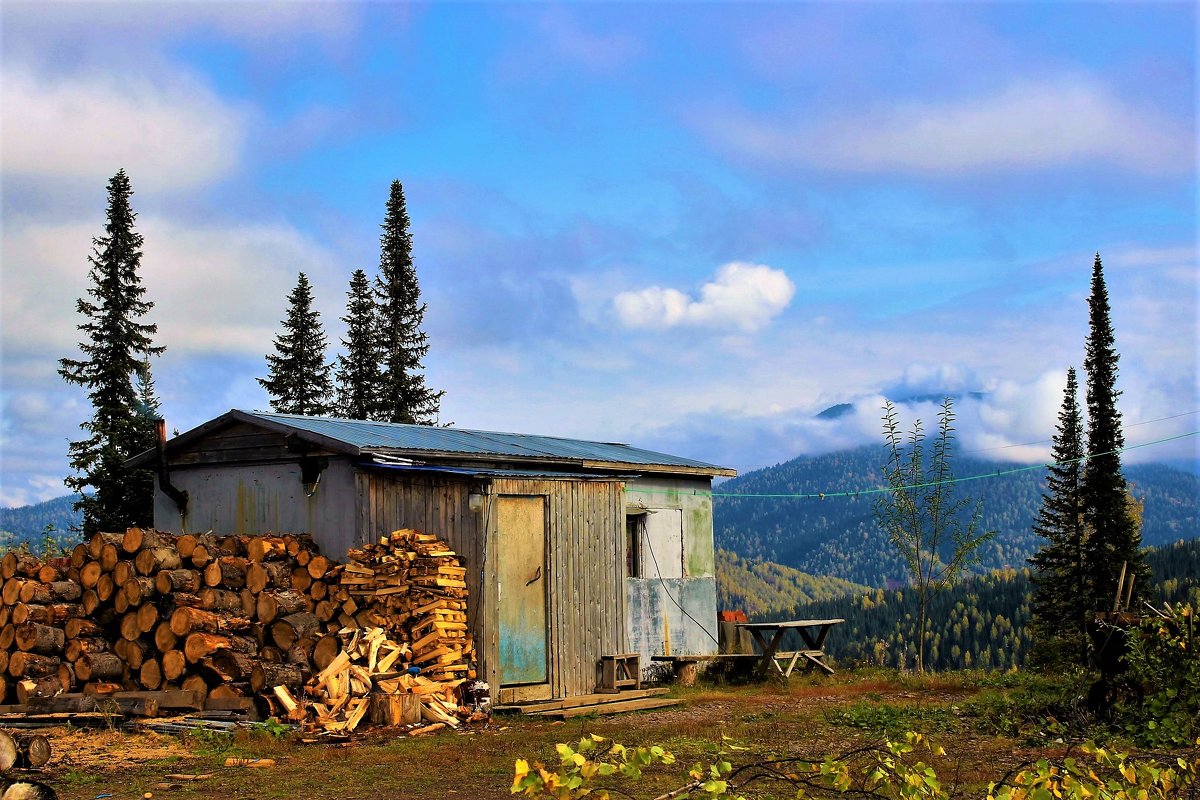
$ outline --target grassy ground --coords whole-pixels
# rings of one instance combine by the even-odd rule
[[[306,745],[260,732],[243,732],[232,738],[216,735],[166,736],[112,732],[56,731],[55,757],[42,777],[66,800],[89,800],[109,793],[116,799],[142,796],[244,800],[275,798],[322,798],[352,800],[507,797],[516,757],[556,763],[554,745],[594,733],[631,745],[662,745],[678,757],[676,766],[656,768],[636,787],[635,796],[651,796],[684,783],[688,764],[715,760],[725,735],[751,750],[736,757],[797,756],[824,757],[910,730],[924,731],[946,746],[949,756],[933,761],[943,780],[963,787],[964,796],[980,797],[979,789],[1014,766],[1060,747],[1041,716],[1054,709],[1029,698],[1054,694],[1029,678],[958,674],[920,679],[879,672],[793,678],[788,685],[706,686],[677,690],[681,707],[607,717],[584,717],[561,722],[511,716],[497,717],[487,726],[421,738],[398,738],[380,732],[346,746]],[[222,766],[229,755],[274,758],[274,768],[252,769]],[[211,778],[168,789],[156,787],[168,773],[213,773]],[[772,797],[766,789],[752,797]]]

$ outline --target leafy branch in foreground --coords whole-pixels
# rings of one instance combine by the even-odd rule
[[[684,797],[743,800],[742,792],[752,785],[785,786],[798,798],[826,798],[845,796],[891,800],[947,800],[967,796],[955,786],[943,787],[934,768],[922,760],[922,756],[945,757],[945,751],[921,734],[909,732],[899,741],[887,740],[819,760],[802,757],[760,760],[736,766],[726,758],[726,752],[747,751],[724,736],[717,762],[694,765],[676,788],[654,795],[652,800],[671,800]],[[987,788],[985,800],[1164,800],[1200,797],[1200,743],[1197,739],[1196,748],[1186,754],[1132,756],[1088,743],[1057,760],[1045,758],[1021,766]],[[555,768],[517,758],[511,792],[529,797],[562,800],[590,797],[606,800],[614,794],[635,797],[614,785],[597,786],[598,778],[636,782],[651,765],[674,765],[676,758],[660,746],[630,748],[594,734],[581,740],[576,748],[561,743],[556,746],[561,761]]]

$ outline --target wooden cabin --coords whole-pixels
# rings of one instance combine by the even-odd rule
[[[716,592],[711,487],[713,476],[733,476],[733,470],[620,444],[538,436],[233,410],[132,459],[130,465],[156,468],[154,526],[168,531],[260,534],[270,532],[310,532],[325,554],[341,560],[348,550],[397,529],[414,528],[443,537],[465,560],[469,593],[468,616],[477,644],[482,677],[493,687],[493,697],[501,703],[572,697],[596,690],[601,655],[639,652],[643,669],[653,654],[717,652]]]

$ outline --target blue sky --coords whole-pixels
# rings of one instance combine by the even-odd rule
[[[1183,435],[1197,428],[1196,6],[1190,3],[395,4],[5,3],[0,9],[3,371],[0,375],[0,505],[20,504],[63,494],[67,444],[89,412],[84,396],[55,375],[57,358],[74,355],[90,238],[102,233],[105,181],[121,167],[130,174],[145,245],[142,274],[167,353],[153,366],[169,425],[183,431],[233,408],[266,408],[258,383],[298,270],[310,275],[331,341],[338,342],[350,272],[375,269],[387,184],[404,182],[431,343],[426,380],[445,391],[442,419],[466,427],[620,440],[745,469],[878,439],[881,400],[942,391],[984,393],[959,402],[962,447],[1016,460],[1045,458],[1058,407],[1068,365],[1081,365],[1092,253],[1102,252],[1112,297],[1130,444]],[[1195,459],[1194,436],[1130,453],[1130,459]],[[814,419],[823,408],[847,401],[855,411],[836,421]],[[905,413],[931,418],[932,406],[911,402]]]

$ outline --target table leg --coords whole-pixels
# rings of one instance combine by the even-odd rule
[[[805,653],[805,657],[808,662],[810,667],[815,666],[826,672],[828,674],[834,674],[833,668],[824,663],[823,656],[815,656]]]
[[[822,655],[818,657],[806,655],[806,659],[810,662],[810,666],[815,665],[829,674],[834,674],[834,670],[823,662],[823,644],[832,626],[828,625],[817,626],[815,638],[809,627],[798,628],[801,637],[810,650],[821,651]]]
[[[781,628],[775,630],[769,642],[763,637],[758,628],[751,628],[751,634],[762,650],[762,657],[756,671],[760,677],[764,677],[773,665],[778,671],[779,667],[774,658],[785,630]]]

